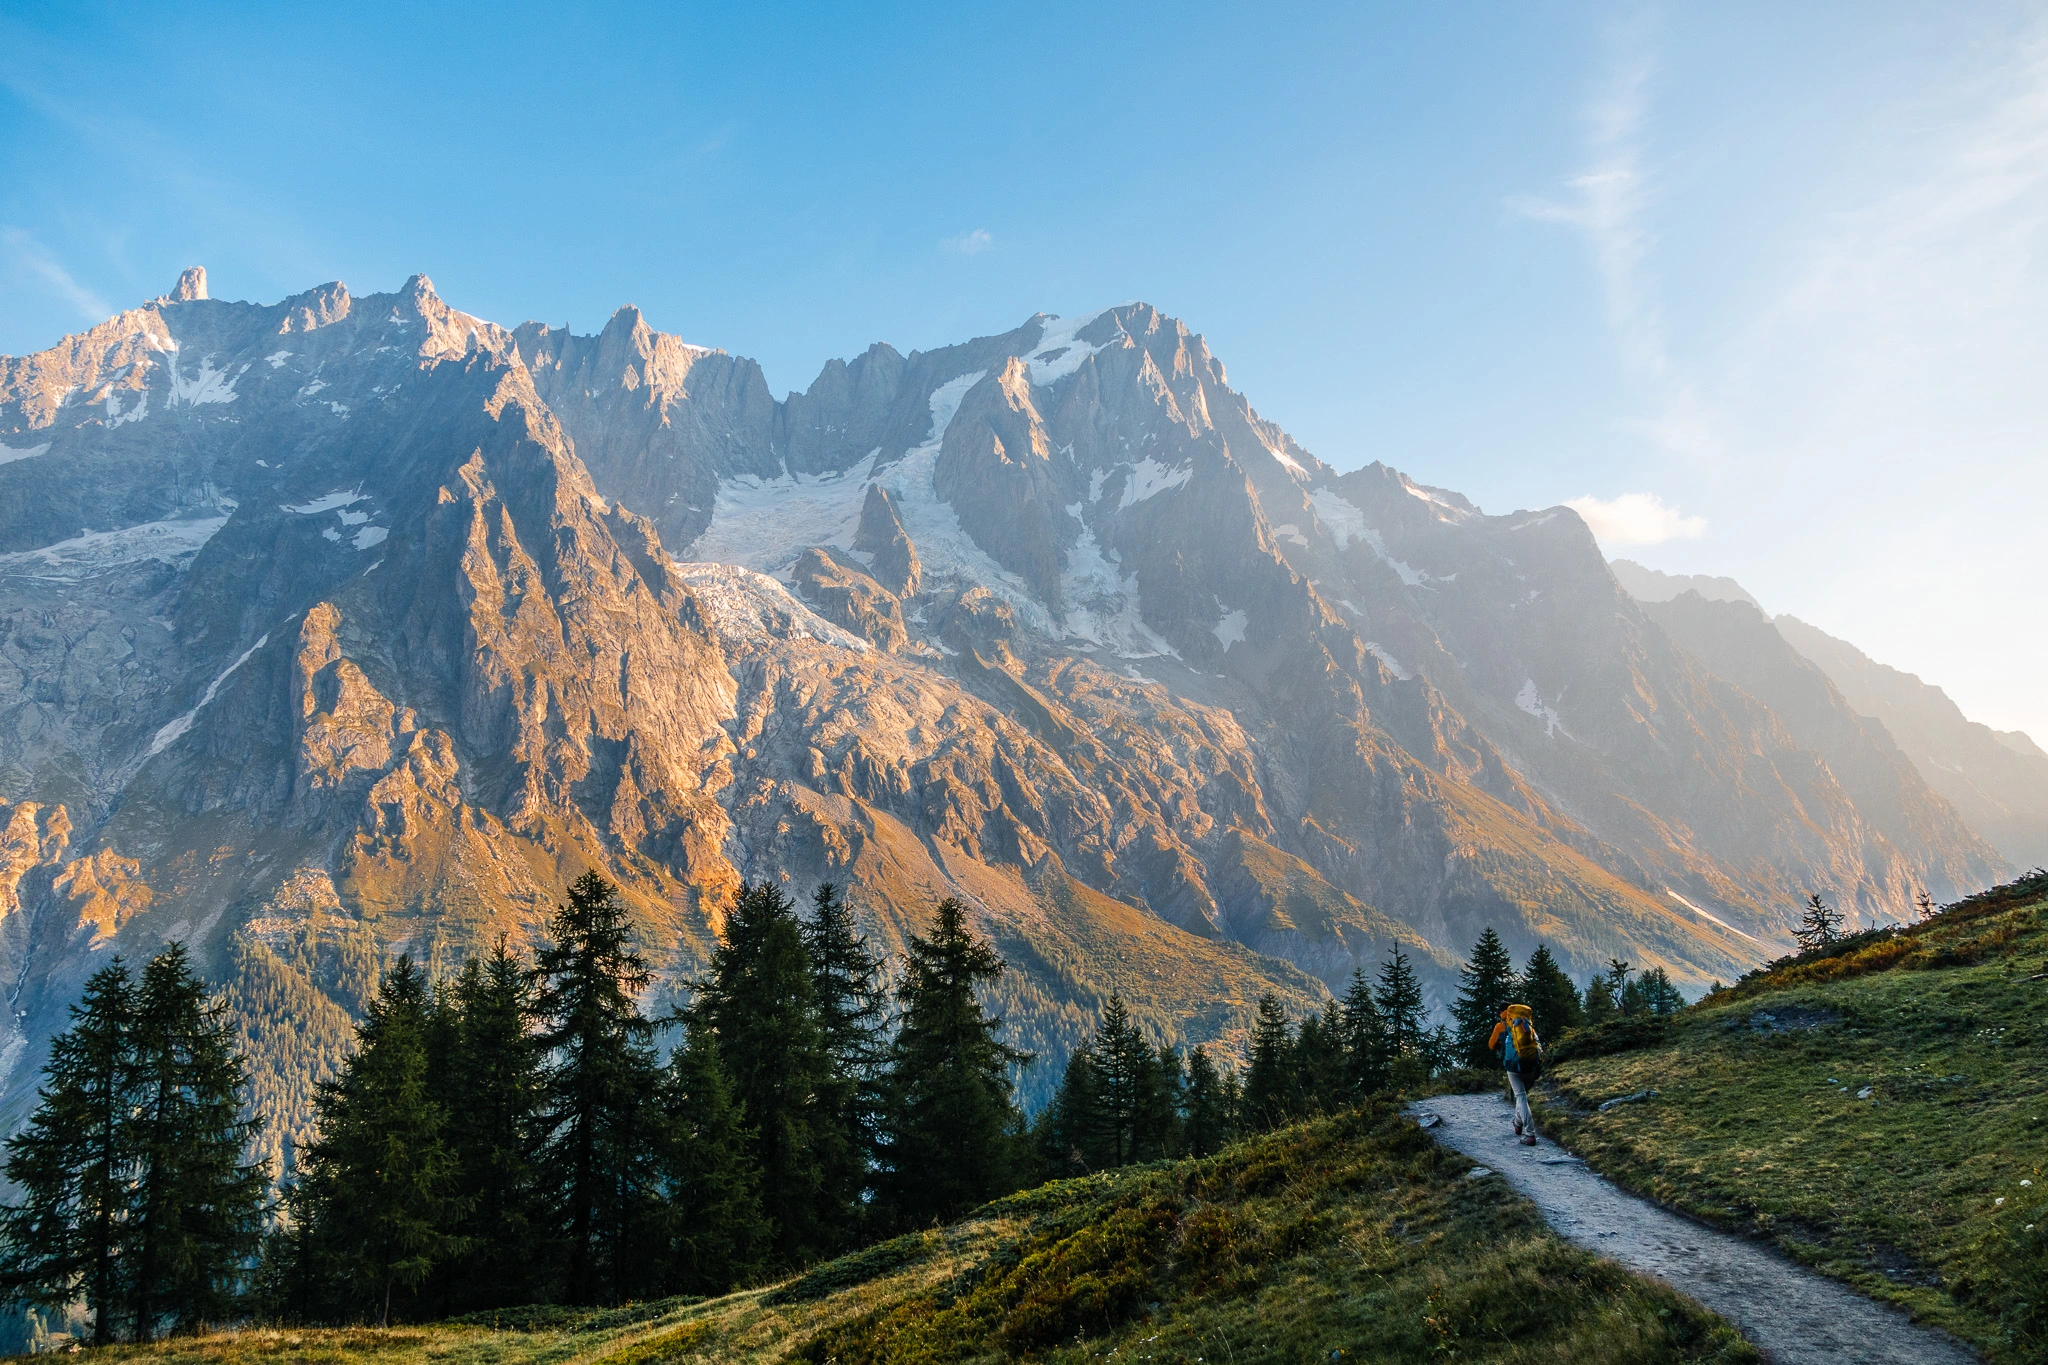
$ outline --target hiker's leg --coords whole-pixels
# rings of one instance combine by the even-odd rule
[[[1510,1086],[1514,1094],[1516,1117],[1523,1127],[1524,1134],[1534,1135],[1536,1131],[1532,1113],[1528,1103],[1526,1089],[1522,1077],[1518,1074],[1510,1072],[1508,1076]]]

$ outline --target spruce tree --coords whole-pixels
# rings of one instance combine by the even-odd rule
[[[1841,912],[1826,904],[1818,892],[1810,894],[1804,906],[1801,923],[1794,933],[1801,950],[1807,952],[1818,951],[1831,947],[1842,939],[1841,929],[1843,918]]]
[[[1596,1027],[1617,1017],[1619,1009],[1615,988],[1606,973],[1595,973],[1587,982],[1583,994],[1582,1015],[1585,1027]]]
[[[1295,1092],[1294,1037],[1288,1020],[1276,997],[1269,992],[1259,998],[1252,1038],[1251,1053],[1243,1084],[1242,1101],[1244,1126],[1253,1131],[1264,1131],[1284,1124],[1292,1117]]]
[[[753,1158],[760,1171],[763,1208],[774,1227],[772,1257],[777,1266],[796,1267],[837,1249],[853,1228],[861,1176],[854,1132],[840,1124],[853,1097],[837,1085],[819,1018],[813,969],[792,904],[775,884],[766,880],[742,887],[726,919],[723,937],[693,1009],[693,1018],[715,1039],[723,1067],[754,1138]]]
[[[1181,1100],[1183,1147],[1188,1156],[1206,1157],[1220,1150],[1232,1137],[1232,1099],[1221,1075],[1204,1047],[1196,1046],[1188,1054],[1187,1077]]]
[[[1675,1013],[1685,1005],[1684,997],[1671,981],[1666,969],[1660,966],[1649,969],[1642,974],[1639,983],[1645,1009],[1654,1016],[1664,1017]]]
[[[1397,941],[1379,971],[1379,985],[1374,998],[1380,1012],[1390,1057],[1399,1058],[1419,1053],[1424,1031],[1422,993],[1412,964]]]
[[[393,1310],[440,1265],[465,1249],[456,1229],[465,1207],[457,1193],[458,1167],[447,1141],[448,1114],[428,1057],[435,1010],[423,974],[406,956],[383,979],[357,1032],[357,1049],[334,1080],[322,1084],[317,1099],[317,1138],[301,1157],[301,1175],[293,1212],[306,1226],[314,1275],[326,1281],[322,1298],[345,1314],[366,1312],[388,1326]]]
[[[548,1058],[543,1071],[541,1164],[550,1179],[551,1231],[563,1246],[564,1291],[570,1303],[586,1306],[617,1295],[622,1264],[641,1254],[633,1234],[648,1227],[655,1172],[650,1163],[657,1147],[645,1125],[658,1078],[651,1042],[652,1024],[641,1016],[634,1001],[652,980],[645,961],[631,945],[627,916],[611,882],[587,872],[570,886],[567,902],[559,905],[535,965],[537,1040]]]
[[[885,1123],[883,1200],[898,1226],[923,1227],[1014,1188],[1013,1132],[1020,1124],[1009,1072],[1030,1057],[1001,1042],[1002,1019],[984,1011],[979,988],[1000,978],[1005,965],[990,945],[967,929],[962,903],[949,897],[940,903],[932,935],[910,939],[904,979],[897,993],[902,1020],[892,1047]]]
[[[1158,1058],[1117,993],[1111,995],[1091,1049],[1099,1078],[1101,1115],[1104,1126],[1104,1157],[1110,1166],[1163,1157],[1171,1133],[1167,1130],[1165,1089]]]
[[[1090,1046],[1084,1045],[1072,1051],[1055,1095],[1033,1125],[1033,1140],[1047,1178],[1064,1178],[1110,1167],[1116,1160],[1108,1142],[1112,1126],[1106,1116],[1099,1062]]]
[[[1185,1063],[1179,1050],[1163,1044],[1157,1049],[1155,1073],[1158,1082],[1140,1109],[1137,1122],[1137,1141],[1140,1161],[1180,1155],[1185,1149],[1181,1120],[1186,1080]]]
[[[133,1155],[132,1107],[136,1082],[133,1044],[134,982],[119,957],[89,978],[80,1001],[71,1008],[72,1027],[52,1040],[36,1109],[25,1128],[7,1141],[6,1178],[21,1194],[21,1203],[0,1206],[0,1290],[8,1299],[56,1307],[82,1299],[94,1318],[93,1345],[111,1344],[126,1296],[121,1255]]]
[[[1370,986],[1361,970],[1355,969],[1351,982],[1341,1003],[1341,1035],[1346,1085],[1354,1103],[1385,1089],[1389,1078],[1390,1046],[1384,1021]]]
[[[1483,1069],[1495,1061],[1487,1042],[1505,1007],[1514,1002],[1521,986],[1509,954],[1491,926],[1486,928],[1475,945],[1470,960],[1460,968],[1460,990],[1451,1010],[1456,1027],[1454,1056],[1458,1065]]]
[[[836,886],[826,882],[814,893],[812,917],[803,927],[804,943],[810,959],[817,1021],[822,1032],[827,1069],[820,1104],[836,1135],[826,1151],[834,1158],[823,1168],[823,1197],[830,1208],[847,1211],[841,1228],[841,1246],[859,1240],[855,1230],[870,1197],[887,1047],[886,994],[881,983],[881,963],[858,933],[852,913]]]
[[[1347,1077],[1342,1006],[1334,1000],[1327,1002],[1321,1014],[1305,1018],[1297,1035],[1294,1050],[1294,1112],[1302,1115],[1335,1112],[1353,1102]]]
[[[1555,1041],[1566,1032],[1583,1024],[1584,1016],[1578,991],[1545,945],[1540,944],[1528,960],[1523,972],[1523,996],[1532,1013],[1539,1036],[1547,1042]]]
[[[530,974],[501,934],[488,956],[467,958],[455,980],[443,991],[453,1034],[442,1086],[447,1116],[445,1139],[455,1165],[454,1197],[466,1210],[455,1227],[467,1249],[446,1268],[443,1293],[450,1311],[462,1312],[534,1302],[547,1286],[540,1274],[553,1250],[544,1243],[539,1159],[544,1058],[531,1030],[534,996]]]
[[[192,971],[184,944],[173,942],[146,965],[137,991],[134,1015],[134,1178],[122,1249],[136,1340],[151,1340],[161,1322],[183,1330],[232,1316],[240,1309],[244,1279],[260,1241],[268,1172],[245,1156],[257,1123],[243,1117],[246,1076],[227,1009]]]
[[[753,1159],[754,1136],[745,1125],[714,1041],[696,1025],[672,1056],[663,1092],[669,1116],[665,1187],[673,1214],[674,1244],[668,1256],[666,1293],[719,1294],[760,1274],[770,1249],[771,1228],[760,1201],[759,1173]]]

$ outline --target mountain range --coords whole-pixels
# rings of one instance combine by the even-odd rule
[[[1696,989],[1783,952],[1805,894],[1821,889],[1863,924],[1904,917],[1919,891],[1950,899],[2004,876],[2044,825],[2039,749],[1948,716],[1876,664],[1841,662],[1751,606],[1628,589],[1568,507],[1496,515],[1381,463],[1339,473],[1254,410],[1197,333],[1142,303],[906,354],[880,343],[778,400],[753,362],[656,332],[629,306],[592,337],[463,314],[416,275],[395,292],[358,296],[335,282],[271,305],[213,300],[197,268],[165,296],[0,368],[0,969],[9,993],[0,1100],[16,1111],[81,982],[107,956],[187,940],[242,1018],[262,1107],[285,1138],[302,1132],[309,1087],[335,1064],[377,971],[401,951],[441,971],[500,934],[531,942],[569,879],[591,868],[618,882],[657,975],[655,1009],[689,987],[743,878],[844,885],[879,947],[897,950],[945,894],[964,897],[1012,966],[997,992],[1041,1095],[1113,990],[1158,1037],[1240,1047],[1261,992],[1301,1012],[1402,944],[1440,1004],[1470,943],[1490,924],[1519,957],[1543,942],[1578,976],[1618,956]]]

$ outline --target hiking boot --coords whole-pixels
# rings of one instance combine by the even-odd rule
[[[1537,1145],[1537,1138],[1532,1134],[1523,1134],[1520,1138],[1521,1145],[1533,1147]]]
[[[1523,1135],[1523,1122],[1516,1118],[1513,1122],[1514,1133],[1518,1136]]]

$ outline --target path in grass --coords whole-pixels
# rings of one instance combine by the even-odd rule
[[[1657,1277],[1730,1321],[1777,1365],[1966,1365],[1980,1358],[1949,1336],[1911,1323],[1903,1315],[1743,1239],[1703,1227],[1620,1190],[1546,1139],[1533,1148],[1519,1145],[1512,1128],[1512,1112],[1498,1094],[1440,1096],[1414,1105],[1408,1111],[1422,1121],[1432,1113],[1441,1120],[1428,1130],[1438,1142],[1475,1160],[1535,1203],[1550,1225],[1571,1242],[1635,1271]]]

